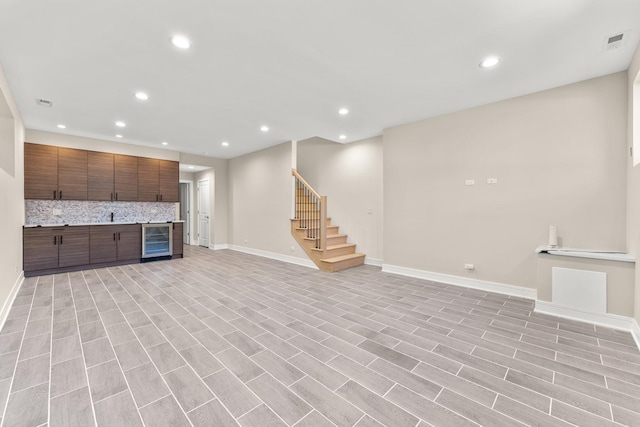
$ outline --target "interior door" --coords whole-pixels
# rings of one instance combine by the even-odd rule
[[[183,244],[190,244],[189,234],[190,226],[190,205],[189,188],[191,184],[184,182],[180,184],[180,219],[184,221],[183,234]]]
[[[198,181],[198,242],[199,246],[209,247],[209,238],[210,232],[209,228],[210,220],[210,202],[209,179]]]

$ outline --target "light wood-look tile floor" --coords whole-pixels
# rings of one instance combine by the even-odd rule
[[[331,274],[231,251],[186,247],[185,259],[157,262],[25,279],[0,335],[0,398],[2,426],[247,426],[444,426],[587,425],[640,425],[640,354],[630,334],[533,313],[533,301],[382,273],[379,268],[366,266]]]

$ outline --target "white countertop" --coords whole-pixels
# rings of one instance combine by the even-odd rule
[[[631,255],[625,252],[607,251],[592,250],[573,248],[559,248],[561,247],[554,248],[547,246],[538,246],[535,251],[537,253],[545,253],[551,255],[574,257],[611,261],[635,263],[635,258]]]
[[[98,222],[76,223],[63,223],[41,224],[34,224],[24,225],[24,228],[47,227],[77,226],[105,225],[120,225],[143,224],[158,224],[179,222],[181,223],[185,221],[181,220],[177,220],[173,221],[169,220],[170,221],[130,221],[120,222],[116,221],[112,222]]]

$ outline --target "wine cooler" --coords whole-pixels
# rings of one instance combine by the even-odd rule
[[[173,242],[172,223],[164,223],[162,224],[142,224],[142,258],[147,258],[168,256],[172,256]]]

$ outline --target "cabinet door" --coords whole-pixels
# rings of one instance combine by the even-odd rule
[[[168,202],[179,202],[179,163],[174,161],[160,160],[159,170],[160,190],[161,201]]]
[[[50,228],[25,228],[23,231],[23,268],[25,272],[56,268],[58,267],[58,239],[56,233]]]
[[[130,260],[141,260],[142,248],[141,224],[133,224],[131,225],[122,225],[118,226],[117,245],[117,258],[119,261]]]
[[[88,162],[88,158],[87,151],[60,147],[58,149],[58,195],[60,200],[87,200]]]
[[[65,267],[89,264],[90,234],[89,226],[73,226],[60,229],[59,253],[58,262],[59,267]]]
[[[183,223],[173,223],[173,256],[179,255],[183,255]]]
[[[95,226],[90,226],[90,263],[93,264],[111,262],[117,261],[117,236],[118,226],[103,225],[97,225]]]
[[[122,201],[138,201],[138,157],[130,156],[116,154],[114,155],[115,169],[115,200]]]
[[[114,195],[114,155],[109,153],[95,152],[90,151],[88,154],[88,200],[97,201],[108,201],[115,200]]]
[[[159,159],[142,158],[138,158],[138,201],[147,202],[152,202],[159,201]]]
[[[58,147],[36,144],[24,143],[24,199],[56,199],[58,187]]]

